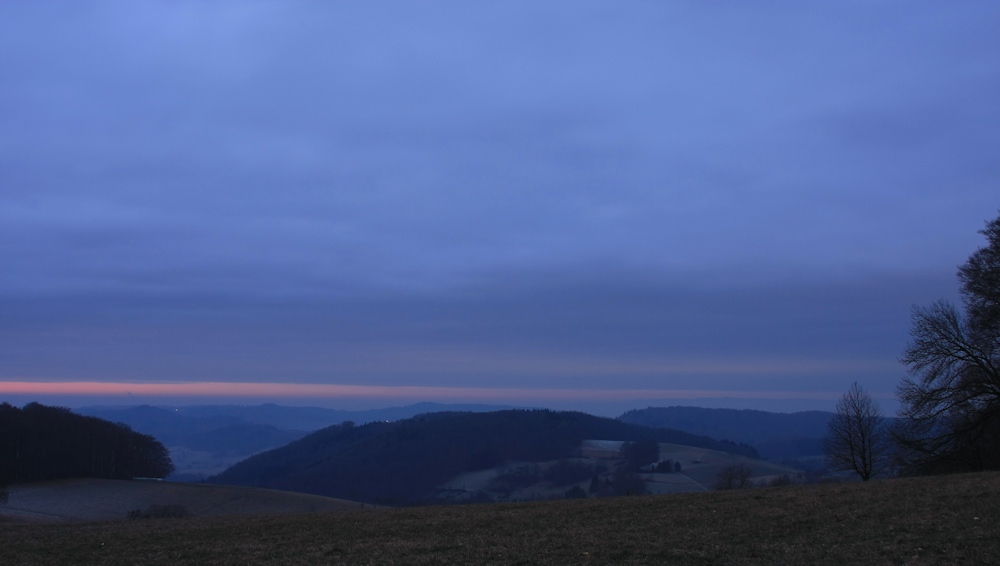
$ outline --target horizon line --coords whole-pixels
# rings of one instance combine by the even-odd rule
[[[786,391],[698,389],[603,389],[581,388],[508,388],[424,386],[411,386],[258,382],[111,382],[89,381],[0,381],[0,394],[19,395],[109,396],[196,397],[254,397],[346,399],[381,398],[424,400],[549,400],[582,401],[649,399],[692,399],[721,398],[793,400],[836,400],[842,396],[842,392],[818,391]]]

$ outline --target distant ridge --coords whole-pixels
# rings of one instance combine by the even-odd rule
[[[793,413],[778,413],[755,410],[717,409],[682,406],[670,406],[631,410],[618,417],[619,421],[642,426],[671,428],[695,434],[750,444],[757,448],[762,457],[778,460],[822,456],[822,438],[826,435],[829,420],[834,413],[822,411],[808,411]]]
[[[393,421],[412,417],[424,413],[447,411],[474,412],[483,412],[521,408],[507,405],[465,404],[447,404],[424,402],[410,405],[358,411],[332,409],[317,407],[284,406],[271,403],[247,406],[241,405],[133,406],[83,406],[74,411],[80,414],[121,421],[139,431],[155,427],[162,428],[166,425],[175,430],[180,425],[203,432],[227,425],[246,423],[271,426],[279,429],[308,432],[349,421],[361,424],[378,421]],[[160,435],[167,434],[167,443],[174,442],[168,430],[160,430]],[[185,435],[194,431],[186,430]]]

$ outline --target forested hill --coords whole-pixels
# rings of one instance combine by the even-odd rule
[[[0,407],[0,485],[57,479],[86,477],[112,479],[130,479],[134,477],[164,477],[173,471],[173,465],[164,446],[153,437],[137,433],[126,426],[95,418],[73,414],[67,409],[31,403],[20,409],[4,402]]]
[[[799,457],[822,454],[822,439],[827,433],[829,420],[834,413],[819,411],[809,411],[794,413],[777,413],[754,410],[716,409],[681,406],[670,406],[628,411],[617,419],[623,422],[650,427],[668,427],[696,434],[750,444],[757,448],[762,456],[775,459]]]
[[[426,414],[395,422],[378,422],[356,427],[348,423],[318,431],[286,446],[251,457],[207,481],[215,483],[275,488],[384,504],[414,504],[426,502],[435,488],[449,479],[463,473],[495,467],[511,461],[538,462],[571,457],[584,439],[627,440],[650,440],[701,447],[756,457],[755,449],[674,430],[647,428],[582,413],[539,410],[509,410],[486,413],[447,412]]]

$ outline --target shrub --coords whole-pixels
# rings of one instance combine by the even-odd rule
[[[611,495],[643,495],[648,493],[646,484],[638,474],[628,471],[624,466],[617,469],[613,475],[609,491]]]
[[[787,474],[777,477],[773,478],[768,482],[768,486],[773,487],[779,487],[791,485],[792,483],[791,477]]]
[[[750,477],[752,476],[752,469],[742,463],[741,464],[728,466],[719,472],[715,486],[716,490],[747,489],[753,487]]]

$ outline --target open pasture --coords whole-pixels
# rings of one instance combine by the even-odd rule
[[[871,564],[876,565],[995,564],[1000,553],[1000,472],[962,475],[705,493],[524,503],[413,508],[302,515],[196,518],[59,524],[5,523],[0,530],[0,564],[217,564],[656,564],[811,565]]]
[[[132,510],[145,510],[152,505],[165,506],[181,506],[191,517],[207,516],[323,512],[351,510],[362,508],[360,503],[306,494],[255,488],[152,481],[134,481],[91,479],[75,479],[9,486],[9,502],[0,505],[0,518],[46,521],[90,521],[124,519]]]

